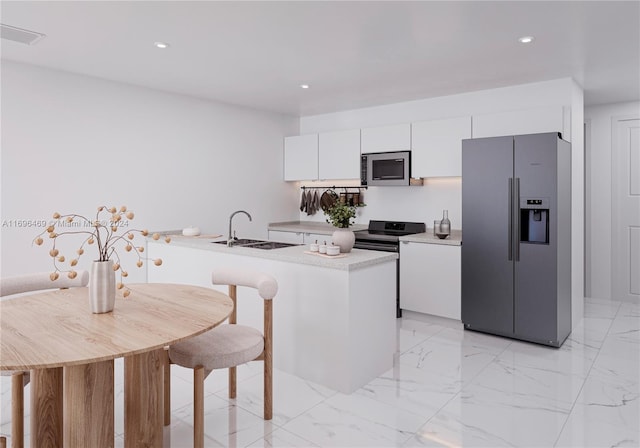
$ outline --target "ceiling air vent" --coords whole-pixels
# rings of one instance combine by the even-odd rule
[[[33,45],[35,44],[47,35],[40,33],[19,28],[3,24],[0,24],[0,36],[1,38],[29,45]]]

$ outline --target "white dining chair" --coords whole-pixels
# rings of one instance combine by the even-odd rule
[[[255,360],[264,360],[264,420],[272,419],[272,300],[279,289],[276,280],[268,274],[250,270],[228,269],[220,269],[212,272],[212,284],[217,285],[229,285],[229,291],[234,307],[227,324],[221,325],[198,336],[178,343],[169,347],[168,354],[170,362],[194,370],[194,447],[204,447],[204,380],[212,370],[229,368],[229,398],[236,398],[236,366]],[[264,322],[263,332],[251,327],[237,324],[237,286],[247,287],[256,289],[264,304],[263,318]],[[169,424],[170,412],[170,380],[169,375],[165,373],[165,425]]]
[[[54,281],[51,280],[49,272],[36,273],[9,277],[0,278],[0,297],[4,300],[19,300],[19,294],[52,289],[67,289],[73,287],[86,287],[90,279],[88,271],[80,270],[73,280],[63,275]],[[30,379],[28,371],[1,371],[2,376],[11,375],[12,405],[11,432],[12,448],[22,448],[24,444],[24,387],[28,384]]]

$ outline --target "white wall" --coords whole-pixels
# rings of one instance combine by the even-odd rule
[[[587,138],[588,142],[586,155],[587,161],[586,210],[587,272],[587,287],[588,295],[592,297],[611,299],[612,283],[611,271],[612,259],[611,225],[612,205],[612,119],[619,117],[640,116],[640,102],[630,102],[589,107],[585,109],[585,121],[587,125]]]
[[[585,225],[584,212],[584,100],[582,88],[572,80],[570,84],[571,102],[571,118],[572,170],[571,174],[572,196],[572,241],[571,245],[572,255],[572,264],[571,268],[572,276],[572,329],[582,319],[584,312],[584,285],[585,271],[584,256],[585,250],[584,229]]]
[[[2,265],[2,276],[50,269],[51,263],[44,248],[31,246],[31,240],[41,228],[18,228],[7,224],[20,219],[33,220],[48,219],[54,211],[93,214],[98,205],[126,205],[137,213],[133,225],[155,229],[180,229],[189,225],[199,226],[206,233],[227,233],[229,215],[235,210],[246,209],[254,218],[250,224],[245,216],[238,216],[233,220],[240,236],[266,237],[267,222],[298,218],[291,205],[297,195],[295,187],[282,181],[283,136],[298,133],[298,118],[252,110],[33,66],[2,61],[2,141],[1,165]],[[85,255],[85,269],[92,255]]]
[[[374,107],[344,111],[336,113],[302,117],[300,121],[300,134],[328,131],[332,130],[379,126],[383,125],[461,116],[517,110],[554,105],[570,106],[572,79],[566,78],[557,80],[527,84],[440,97],[397,103]]]
[[[574,326],[581,320],[583,313],[583,266],[584,252],[583,248],[584,230],[583,210],[584,160],[582,132],[583,120],[583,90],[570,78],[556,80],[460,94],[443,97],[392,104],[381,106],[306,117],[300,118],[300,134],[312,133],[333,130],[369,127],[451,117],[488,114],[548,106],[560,106],[568,108],[571,122],[570,135],[564,137],[572,141],[572,287],[573,303],[572,312]],[[424,187],[403,187],[371,188],[365,192],[367,206],[360,211],[357,222],[365,224],[371,219],[403,220],[425,222],[429,228],[433,220],[441,218],[443,209],[449,209],[449,217],[454,228],[460,228],[462,224],[461,213],[461,178],[427,180]],[[321,213],[311,218],[315,220],[325,220]],[[304,214],[300,214],[300,219],[310,219]]]

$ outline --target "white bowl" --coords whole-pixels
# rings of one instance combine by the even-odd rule
[[[187,227],[186,229],[185,227],[182,231],[183,236],[199,236],[200,234],[200,229],[197,227]]]

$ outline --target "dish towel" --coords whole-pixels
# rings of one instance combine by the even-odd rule
[[[299,207],[301,212],[304,212],[306,209],[306,201],[307,203],[306,194],[306,190],[303,190],[301,197],[300,205]]]

